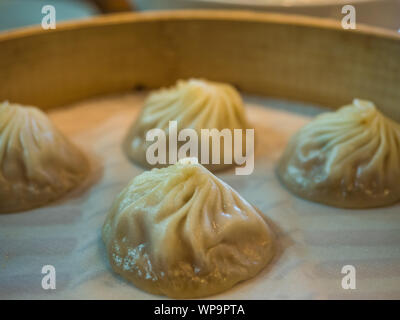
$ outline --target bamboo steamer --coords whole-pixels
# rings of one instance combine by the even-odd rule
[[[0,99],[23,104],[36,105],[44,109],[68,104],[88,97],[142,87],[153,88],[172,84],[179,78],[199,77],[232,83],[245,92],[315,103],[334,108],[350,102],[355,97],[372,100],[382,111],[396,120],[400,120],[400,36],[394,32],[358,25],[356,30],[343,30],[338,22],[322,19],[240,11],[172,11],[108,15],[85,21],[77,21],[58,24],[56,30],[43,30],[38,26],[0,34]]]

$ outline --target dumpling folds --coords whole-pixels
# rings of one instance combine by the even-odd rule
[[[43,205],[60,197],[82,182],[88,173],[89,167],[87,159],[72,143],[57,130],[45,114],[37,108],[17,105],[5,102],[0,104],[0,212],[12,212],[30,209]]]
[[[153,92],[146,101],[141,113],[129,130],[123,144],[123,148],[130,159],[147,168],[156,167],[162,167],[176,162],[169,162],[170,139],[169,126],[169,121],[177,121],[178,135],[181,129],[194,129],[198,137],[199,147],[196,156],[201,160],[201,129],[215,129],[220,130],[229,129],[233,138],[233,129],[242,129],[242,150],[236,150],[234,144],[226,145],[232,157],[232,163],[224,159],[224,140],[221,138],[220,149],[220,162],[215,164],[212,163],[212,138],[209,139],[209,151],[208,164],[203,161],[203,165],[210,170],[217,171],[239,163],[235,163],[235,154],[241,154],[245,149],[247,121],[243,102],[238,92],[231,86],[227,84],[195,79],[191,79],[187,81],[180,80],[174,87]],[[155,142],[146,142],[146,133],[151,129],[162,129],[166,134],[166,165],[161,164],[151,165],[146,158],[146,152],[149,146]],[[177,150],[186,142],[178,141]],[[184,157],[190,156],[187,152]]]
[[[282,181],[290,190],[304,198],[338,207],[357,208],[378,207],[392,204],[400,200],[400,125],[380,113],[372,102],[355,99],[352,104],[344,107],[335,112],[326,113],[321,115],[304,127],[292,138],[287,147],[280,162],[279,173]]]
[[[108,251],[109,260],[114,271],[144,290],[156,294],[165,295],[176,298],[192,298],[210,295],[226,290],[240,281],[251,278],[267,265],[273,255],[273,235],[267,224],[259,213],[232,188],[191,159],[182,159],[177,164],[161,169],[154,169],[137,176],[117,197],[104,223],[102,235]]]

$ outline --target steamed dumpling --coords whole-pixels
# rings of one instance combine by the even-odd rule
[[[280,162],[279,173],[282,181],[289,189],[302,197],[315,201],[339,207],[360,208],[375,207],[389,205],[399,201],[400,197],[400,125],[381,114],[371,102],[355,99],[352,105],[345,106],[335,112],[324,113],[304,127],[293,137],[288,145]]]
[[[88,162],[84,155],[56,129],[46,115],[37,108],[17,105],[5,102],[0,104],[0,212],[12,212],[25,210],[40,206],[58,198],[78,185],[86,176],[88,172]]]
[[[195,130],[199,138],[199,147],[196,156],[201,160],[201,129],[229,129],[233,137],[233,129],[243,129],[242,140],[242,147],[245,151],[246,134],[245,130],[248,126],[243,103],[239,94],[233,87],[227,84],[195,79],[185,81],[181,80],[172,88],[158,90],[151,94],[146,101],[141,113],[129,130],[122,146],[130,159],[146,167],[153,167],[146,159],[146,151],[153,142],[146,141],[146,133],[151,129],[157,128],[166,132],[166,165],[174,163],[169,161],[169,121],[177,121],[178,131],[188,128]],[[211,151],[212,145],[211,138],[208,164],[201,162],[208,169],[214,171],[223,169],[235,163],[234,153],[239,151],[234,149],[233,144],[229,146],[232,157],[232,164],[223,164],[226,162],[223,155],[223,144],[221,138],[220,151],[220,164],[212,164]],[[181,147],[186,142],[178,142],[177,149]],[[165,165],[154,165],[160,168]]]
[[[186,158],[166,168],[150,170],[138,176],[117,196],[105,221],[102,234],[113,270],[145,291],[177,298],[191,298],[211,295],[228,289],[240,281],[251,278],[267,265],[273,255],[273,236],[270,229],[259,213],[233,189],[191,158]]]

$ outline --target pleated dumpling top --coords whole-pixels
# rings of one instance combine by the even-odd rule
[[[279,171],[281,179],[286,186],[295,193],[310,200],[339,207],[358,208],[378,207],[392,204],[400,200],[400,125],[379,112],[372,102],[355,99],[351,105],[345,106],[335,112],[324,113],[304,127],[292,138],[287,147],[280,162]]]
[[[170,88],[153,91],[145,102],[142,112],[130,128],[124,140],[123,147],[129,158],[147,168],[162,167],[172,163],[168,161],[169,157],[170,138],[169,125],[170,121],[176,121],[178,133],[183,129],[195,129],[201,143],[201,129],[215,129],[220,130],[229,129],[233,135],[233,129],[242,129],[242,140],[244,145],[248,124],[242,99],[236,89],[227,84],[198,79],[191,79],[186,81],[182,80],[178,81],[176,85]],[[146,141],[146,133],[151,129],[160,129],[166,132],[166,163],[153,165],[146,159],[146,150],[153,142]],[[221,158],[220,163],[212,164],[212,143],[210,139],[209,164],[203,163],[209,170],[216,171],[236,164],[234,154],[239,151],[234,146],[230,146],[233,160],[231,164],[225,163],[223,150],[224,146],[221,142]],[[199,146],[197,158],[202,159],[201,150]],[[186,142],[178,141],[177,150]]]
[[[191,158],[186,158],[169,167],[145,172],[135,178],[117,197],[105,220],[102,234],[113,270],[145,291],[177,298],[191,298],[211,295],[228,289],[239,282],[253,277],[269,263],[273,255],[273,235],[268,225],[258,211],[229,186]]]
[[[4,213],[25,210],[41,206],[59,198],[82,182],[86,177],[89,171],[89,164],[87,159],[76,146],[71,143],[61,132],[56,129],[46,114],[36,108],[2,102],[0,106],[0,212]]]

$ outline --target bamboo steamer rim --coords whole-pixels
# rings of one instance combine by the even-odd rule
[[[327,18],[310,17],[302,15],[271,13],[249,11],[247,10],[164,10],[160,11],[149,11],[137,13],[133,12],[126,13],[108,14],[85,19],[57,22],[57,27],[53,30],[44,30],[47,32],[61,32],[65,30],[70,30],[88,28],[99,26],[112,25],[118,25],[124,23],[154,21],[185,20],[208,20],[255,22],[281,24],[334,30],[344,32],[353,32],[381,37],[400,41],[400,33],[390,30],[378,27],[357,23],[357,27],[355,30],[351,29],[346,30],[342,28],[340,21]],[[0,33],[0,43],[9,39],[21,38],[43,33],[44,31],[40,26],[28,26]]]
[[[136,13],[110,14],[90,19],[58,23],[56,30],[44,30],[39,26],[29,27],[0,34],[0,101],[5,100],[16,103],[34,105],[46,109],[67,105],[83,99],[139,88],[152,89],[171,85],[179,79],[198,77],[216,81],[231,83],[244,92],[260,95],[312,103],[335,109],[349,103],[355,98],[373,101],[380,110],[400,122],[400,35],[393,31],[357,24],[357,30],[343,30],[340,21],[283,14],[230,10],[179,10]],[[49,54],[49,59],[43,59]]]

